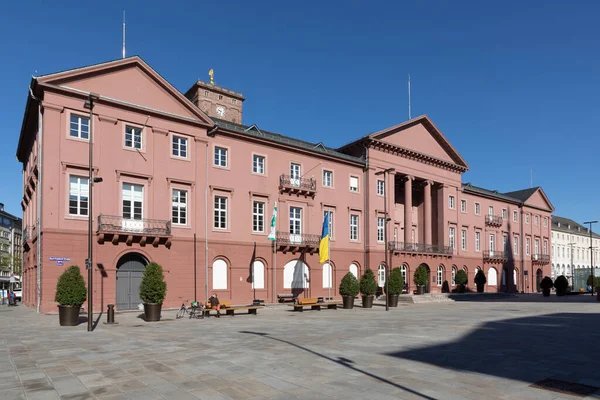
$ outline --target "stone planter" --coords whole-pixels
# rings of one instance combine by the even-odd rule
[[[59,313],[59,322],[60,326],[76,326],[79,324],[79,320],[80,306],[58,305]]]
[[[418,295],[423,295],[425,292],[425,286],[417,286],[416,293]]]
[[[363,308],[372,308],[373,304],[374,296],[372,295],[370,296],[362,296],[362,304]]]
[[[145,321],[148,322],[153,322],[160,321],[162,304],[150,304],[144,303]]]
[[[391,307],[397,307],[398,305],[399,294],[389,294],[388,297],[388,306]]]
[[[342,296],[343,300],[343,308],[346,309],[352,309],[354,305],[354,296]]]

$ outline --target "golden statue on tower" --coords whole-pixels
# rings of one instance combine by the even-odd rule
[[[208,73],[208,74],[210,77],[210,82],[213,86],[214,84],[214,71],[215,70],[211,69],[210,70]]]

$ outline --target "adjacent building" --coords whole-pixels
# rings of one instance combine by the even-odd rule
[[[22,236],[23,234],[21,218],[15,216],[9,213],[4,210],[4,204],[0,203],[0,289],[8,289],[11,274],[15,274],[17,281],[20,277],[21,272],[22,242]]]
[[[600,246],[600,235],[593,233],[590,238],[590,232],[588,228],[570,219],[554,215],[552,218],[552,278],[554,279],[562,274],[568,279],[575,291],[587,287],[587,279],[592,273],[592,257],[595,277],[600,275]]]
[[[93,183],[93,275],[94,309],[99,310],[113,303],[121,310],[138,308],[139,283],[146,264],[154,260],[164,267],[168,290],[164,306],[171,307],[215,293],[235,303],[246,303],[256,298],[275,303],[278,293],[312,297],[337,296],[338,283],[348,271],[359,277],[367,267],[376,273],[380,286],[384,285],[386,250],[391,267],[402,268],[410,291],[415,290],[411,276],[420,264],[430,272],[427,291],[440,292],[445,280],[452,288],[457,270],[467,270],[471,287],[478,268],[487,275],[486,291],[536,291],[542,276],[550,274],[551,219],[552,205],[540,187],[503,194],[461,182],[468,164],[426,115],[352,141],[337,149],[272,132],[256,124],[243,124],[242,94],[210,83],[197,82],[183,95],[138,56],[32,78],[16,156],[23,164],[23,214],[31,233],[24,244],[24,303],[48,313],[57,309],[53,302],[56,280],[68,264],[85,265],[89,208],[88,154],[90,129],[93,133],[93,178],[102,178],[102,183]],[[331,248],[327,263],[319,263],[319,240],[325,214],[330,216]],[[268,239],[275,204],[277,209],[275,242]]]

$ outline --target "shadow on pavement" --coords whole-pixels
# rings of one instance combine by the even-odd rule
[[[543,297],[542,294],[535,293],[521,294],[487,293],[480,294],[474,293],[457,294],[453,293],[449,294],[449,298],[457,302],[523,302],[532,303],[530,302],[549,303],[553,302],[562,303],[592,303],[597,302],[596,297],[588,293],[586,294],[582,294],[562,296],[557,296],[553,293],[548,297]]]

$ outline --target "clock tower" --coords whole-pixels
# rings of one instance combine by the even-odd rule
[[[198,80],[184,95],[200,109],[212,118],[216,118],[239,124],[242,124],[242,104],[245,99],[242,94],[219,86],[214,84],[212,73],[210,83],[205,82]]]

